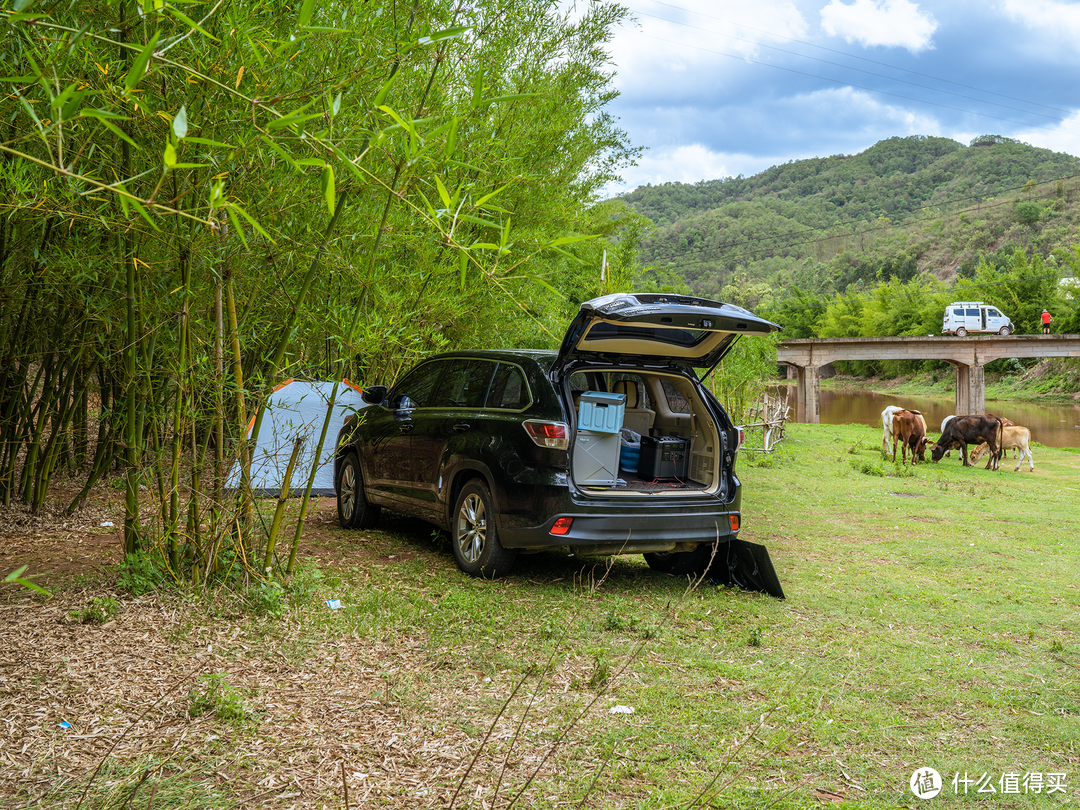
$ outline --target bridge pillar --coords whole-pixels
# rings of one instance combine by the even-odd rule
[[[796,366],[797,381],[796,421],[800,423],[809,423],[816,424],[820,423],[820,394],[819,387],[820,371],[819,367],[809,366]]]
[[[965,365],[955,361],[949,361],[955,367],[955,414],[962,415],[980,414],[985,413],[985,377],[984,366],[980,364]]]

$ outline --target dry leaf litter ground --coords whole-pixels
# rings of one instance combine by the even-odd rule
[[[0,605],[0,806],[76,807],[87,784],[91,785],[84,807],[93,807],[111,793],[138,796],[130,806],[257,806],[291,808],[344,807],[344,781],[351,807],[446,807],[479,749],[480,753],[455,806],[488,808],[499,779],[501,803],[536,770],[555,780],[568,766],[561,752],[574,749],[575,769],[595,769],[571,735],[552,757],[550,745],[567,718],[587,707],[588,696],[571,686],[589,677],[590,662],[569,660],[551,675],[542,694],[523,689],[484,745],[485,733],[520,676],[511,670],[489,679],[480,672],[447,665],[421,638],[384,640],[327,634],[315,641],[289,617],[260,620],[226,604],[232,594],[218,593],[220,620],[209,620],[207,603],[169,592],[120,599],[118,613],[104,624],[80,624],[72,616],[96,598],[116,597],[116,591],[100,584],[100,574],[120,559],[119,529],[99,526],[116,518],[114,509],[96,506],[67,519],[56,513],[32,516],[9,509],[0,521],[0,561],[6,573],[21,564],[57,593],[46,601],[6,586]],[[238,723],[222,722],[212,711],[193,717],[191,695],[215,672],[242,702],[248,718]],[[346,561],[343,550],[317,529],[333,522],[333,501],[326,500],[313,515],[306,550],[332,565]],[[178,802],[163,799],[170,779],[189,790]],[[500,772],[526,704],[525,720],[504,774]],[[605,701],[586,710],[608,722]],[[99,585],[70,584],[80,574]]]

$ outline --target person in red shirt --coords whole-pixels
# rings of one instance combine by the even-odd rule
[[[1049,312],[1045,308],[1041,315],[1042,330],[1043,334],[1050,334],[1050,323],[1053,319]]]

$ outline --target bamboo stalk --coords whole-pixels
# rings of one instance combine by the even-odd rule
[[[277,503],[268,536],[263,569],[265,575],[268,579],[272,572],[273,555],[284,512],[284,508],[289,496],[293,471],[300,452],[306,440],[304,436],[299,435],[295,438],[293,447],[279,491]]]

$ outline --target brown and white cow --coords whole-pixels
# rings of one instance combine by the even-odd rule
[[[898,406],[892,405],[885,408],[881,414],[883,430],[882,449],[883,454],[887,456],[889,452],[889,442],[892,441],[893,433],[893,415],[899,412],[907,412],[916,415],[922,427],[924,436],[928,435],[925,420],[920,411],[909,409],[905,409]],[[919,459],[925,461],[924,451],[920,450],[919,455]],[[894,448],[894,461],[895,459],[895,446]]]
[[[990,453],[986,468],[995,470],[999,468],[1003,426],[1002,420],[989,414],[981,415],[958,416],[948,421],[938,441],[932,448],[932,460],[938,463],[948,450],[960,448],[964,466],[971,466],[968,456],[967,445],[987,442]]]
[[[1025,456],[1029,461],[1029,471],[1034,471],[1033,457],[1030,450],[1030,431],[1027,427],[1012,425],[1003,425],[1001,450],[1013,449],[1019,451],[1019,459],[1014,471],[1019,471]],[[971,460],[974,464],[988,449],[988,444],[984,442],[977,447],[971,454]]]
[[[925,424],[920,414],[906,410],[898,410],[892,414],[893,448],[893,463],[896,459],[897,442],[902,446],[902,463],[906,465],[907,449],[911,450],[913,466],[920,459],[925,461],[924,451],[928,441],[925,431]]]

